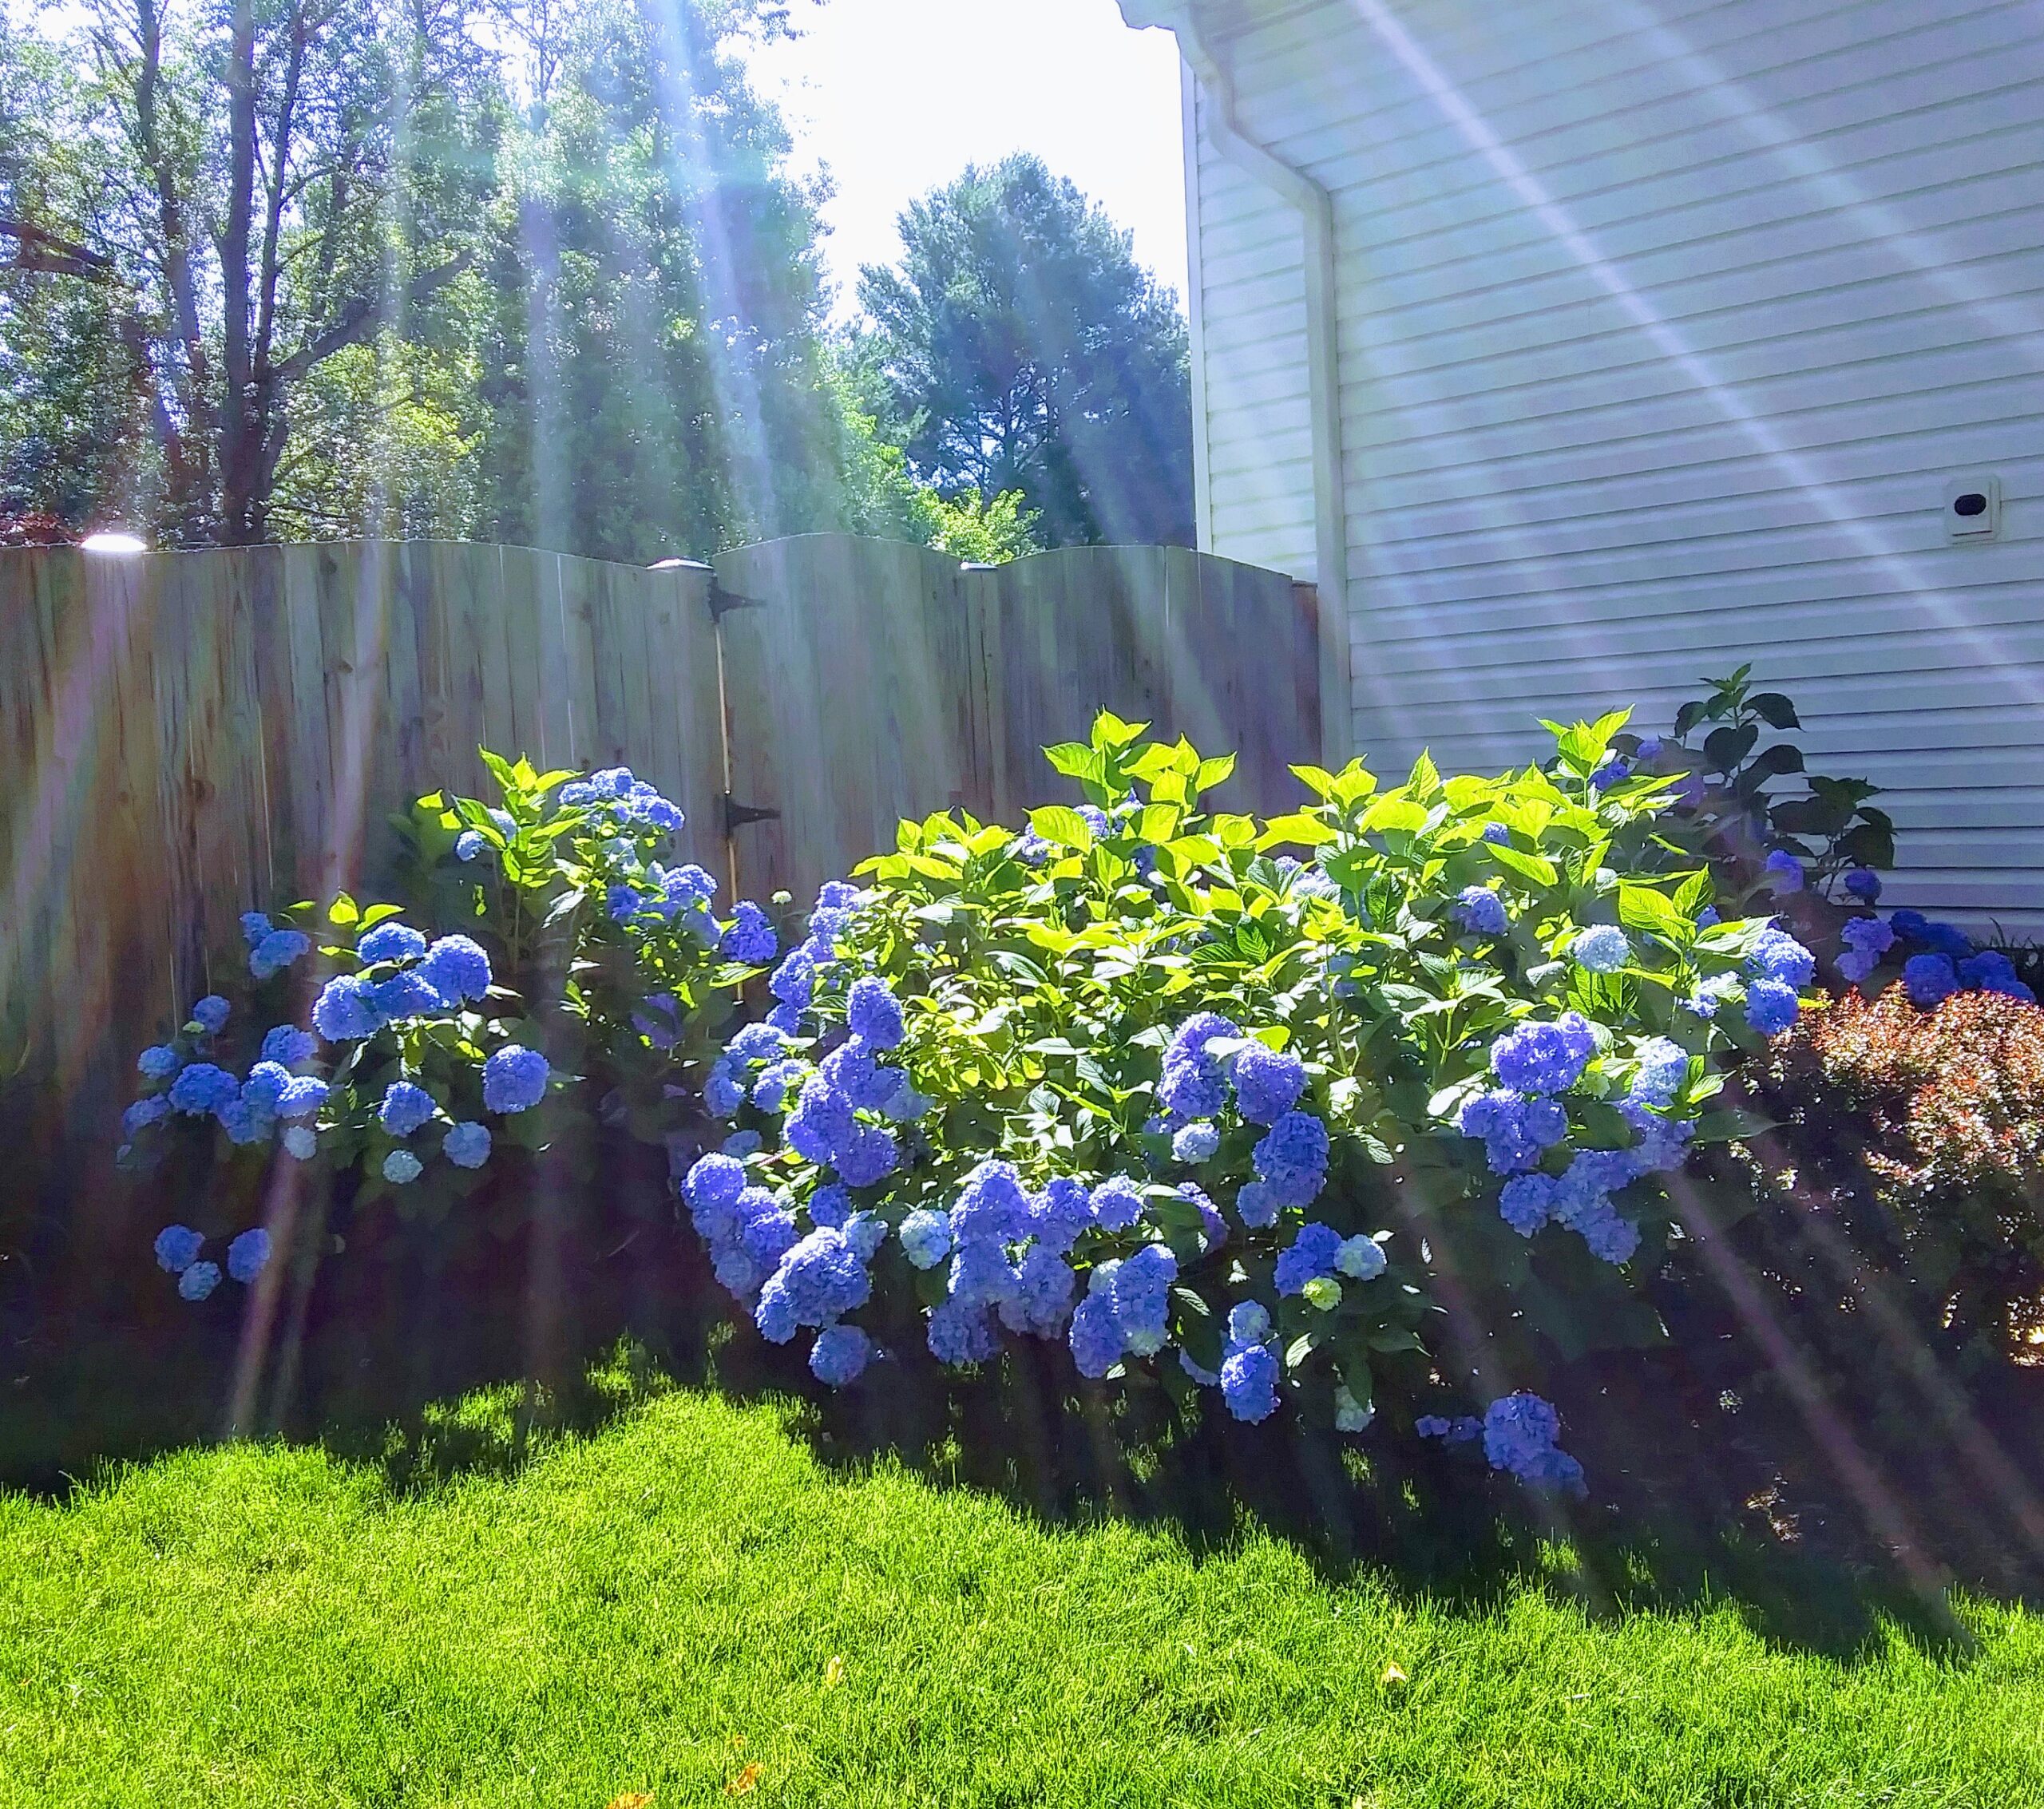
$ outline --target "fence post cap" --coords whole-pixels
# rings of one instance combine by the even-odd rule
[[[654,571],[687,570],[708,572],[713,570],[712,566],[703,561],[676,556],[664,559],[653,563],[647,568]]]
[[[961,562],[959,569],[963,572],[995,571],[999,568],[994,564],[968,560]]]

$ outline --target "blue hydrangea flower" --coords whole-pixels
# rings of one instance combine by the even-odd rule
[[[820,1072],[810,1077],[802,1087],[794,1110],[785,1121],[782,1132],[787,1144],[806,1160],[822,1165],[832,1163],[840,1152],[850,1146],[860,1128],[850,1101]]]
[[[1883,889],[1883,882],[1878,873],[1868,867],[1855,867],[1844,876],[1844,888],[1850,895],[1864,904],[1872,905],[1878,901]]]
[[[1631,768],[1622,755],[1614,754],[1590,775],[1589,782],[1591,788],[1599,790],[1606,790],[1618,783],[1629,776]]]
[[[243,1231],[229,1243],[226,1267],[228,1276],[244,1285],[252,1285],[267,1265],[271,1253],[271,1240],[267,1229],[258,1227]]]
[[[1211,1012],[1201,1012],[1181,1023],[1167,1048],[1157,1093],[1159,1104],[1176,1121],[1213,1117],[1222,1107],[1226,1098],[1226,1075],[1219,1059],[1206,1053],[1206,1045],[1214,1040],[1240,1037],[1239,1027],[1230,1021]]]
[[[1338,1432],[1359,1433],[1367,1430],[1375,1419],[1374,1404],[1359,1401],[1345,1383],[1338,1383],[1335,1395],[1335,1426]]]
[[[1028,1234],[1031,1205],[1013,1163],[989,1158],[979,1163],[967,1177],[950,1210],[949,1221],[954,1241],[961,1244],[976,1241],[998,1243],[1016,1241]]]
[[[873,1355],[874,1348],[867,1333],[855,1326],[839,1324],[829,1327],[818,1332],[812,1348],[808,1365],[817,1379],[834,1389],[847,1386],[862,1373]]]
[[[1093,1222],[1091,1192],[1082,1180],[1062,1175],[1049,1181],[1042,1193],[1029,1201],[1024,1229],[1035,1238],[1036,1246],[1057,1256],[1065,1255]]]
[[[1267,1183],[1259,1181],[1248,1183],[1239,1189],[1235,1202],[1237,1213],[1245,1226],[1252,1230],[1266,1229],[1275,1222],[1283,1206],[1277,1193]]]
[[[317,1052],[319,1040],[308,1031],[288,1024],[276,1026],[267,1033],[260,1047],[260,1059],[288,1070],[294,1069],[311,1060]]]
[[[899,1146],[893,1134],[883,1127],[868,1124],[860,1126],[849,1144],[838,1151],[834,1165],[842,1180],[850,1188],[873,1186],[896,1170],[900,1159]]]
[[[251,953],[248,964],[251,975],[260,982],[288,968],[309,952],[311,945],[309,937],[298,930],[287,928],[273,930],[265,936]]]
[[[1507,826],[1500,822],[1491,821],[1485,825],[1481,833],[1481,840],[1495,845],[1509,845],[1511,842],[1511,833]]]
[[[1384,1274],[1388,1268],[1388,1259],[1381,1245],[1373,1238],[1360,1233],[1343,1241],[1335,1259],[1335,1270],[1340,1274],[1357,1281],[1368,1281]]]
[[[1483,1422],[1473,1416],[1459,1416],[1452,1419],[1440,1415],[1425,1415],[1415,1419],[1414,1431],[1419,1437],[1440,1439],[1451,1444],[1468,1443],[1480,1436],[1483,1429]]]
[[[1492,1467],[1535,1483],[1560,1486],[1577,1491],[1584,1485],[1581,1463],[1557,1447],[1560,1418],[1551,1404],[1536,1395],[1522,1391],[1491,1403],[1483,1418],[1481,1432],[1485,1457]]]
[[[240,1085],[233,1075],[212,1063],[196,1063],[184,1066],[173,1082],[167,1095],[172,1107],[189,1116],[204,1116],[239,1101]]]
[[[184,1300],[196,1303],[207,1299],[218,1287],[222,1273],[218,1265],[210,1261],[195,1261],[183,1270],[179,1281],[178,1292]]]
[[[1633,1098],[1645,1103],[1664,1108],[1669,1106],[1689,1076],[1689,1054],[1666,1037],[1654,1037],[1641,1044],[1634,1054],[1638,1067],[1631,1091]]]
[[[1094,1380],[1103,1377],[1123,1355],[1123,1333],[1115,1311],[1112,1292],[1112,1273],[1119,1265],[1111,1261],[1095,1265],[1090,1279],[1089,1290],[1073,1312],[1068,1332],[1068,1342],[1079,1374]]]
[[[416,972],[448,1003],[482,999],[493,982],[491,966],[486,951],[469,937],[457,934],[437,938],[422,960]]]
[[[1281,1296],[1294,1296],[1301,1293],[1307,1283],[1318,1277],[1333,1274],[1345,1241],[1332,1227],[1315,1221],[1301,1225],[1292,1244],[1279,1253],[1276,1266],[1276,1285]]]
[[[176,1074],[183,1064],[182,1059],[176,1049],[168,1045],[156,1045],[145,1049],[137,1059],[137,1070],[149,1079],[159,1080],[167,1079]]]
[[[395,1021],[440,1015],[451,1008],[451,1003],[415,968],[402,970],[374,986],[374,1007],[386,1021]]]
[[[1466,931],[1480,936],[1495,937],[1507,934],[1510,922],[1503,900],[1495,890],[1487,887],[1473,885],[1462,890],[1451,913]]]
[[[705,1083],[703,1095],[705,1106],[714,1116],[724,1119],[735,1114],[747,1095],[744,1083],[732,1073],[727,1062],[721,1059],[714,1064]]]
[[[1816,960],[1811,952],[1792,936],[1771,925],[1761,932],[1748,960],[1751,971],[1798,989],[1809,984],[1816,972]]]
[[[327,983],[315,1001],[311,1013],[314,1028],[329,1043],[364,1039],[375,1034],[389,1019],[378,1001],[376,987],[362,975],[339,975]]]
[[[1562,1139],[1567,1127],[1566,1114],[1551,1099],[1528,1100],[1508,1090],[1495,1090],[1472,1096],[1460,1107],[1455,1123],[1464,1136],[1483,1141],[1488,1164],[1493,1173],[1511,1175],[1536,1166],[1542,1150]]]
[[[1144,1205],[1139,1186],[1126,1176],[1115,1175],[1107,1178],[1091,1190],[1090,1202],[1095,1221],[1103,1229],[1113,1234],[1131,1229],[1140,1219]]]
[[[1895,933],[1925,944],[1931,952],[1946,956],[1955,962],[1974,952],[1971,940],[1954,924],[1927,919],[1921,912],[1903,908],[1892,913],[1889,920]]]
[[[1953,958],[1943,953],[1927,952],[1912,956],[1904,964],[1902,979],[1910,1000],[1919,1007],[1931,1007],[1959,989],[1959,979]]]
[[[1072,1309],[1072,1298],[1076,1286],[1076,1277],[1068,1264],[1056,1253],[1039,1247],[1032,1247],[1013,1270],[1012,1284],[997,1304],[1000,1321],[1012,1331],[1052,1339],[1063,1331]]]
[[[1568,950],[1571,958],[1587,972],[1600,974],[1612,974],[1623,968],[1631,960],[1632,951],[1624,932],[1616,924],[1600,924],[1583,929],[1572,940]]]
[[[769,990],[775,999],[797,1012],[807,1009],[813,996],[816,964],[810,956],[799,948],[789,954],[774,970],[769,980]]]
[[[1768,979],[1755,979],[1748,987],[1745,1014],[1748,1025],[1758,1034],[1772,1037],[1793,1025],[1800,1011],[1800,1000],[1795,988],[1779,981]]]
[[[376,925],[358,940],[355,951],[358,959],[365,964],[414,958],[425,954],[428,940],[420,931],[394,919]]]
[[[190,1227],[174,1224],[164,1227],[156,1237],[153,1248],[158,1266],[168,1273],[181,1273],[192,1265],[205,1241],[204,1235]]]
[[[1246,1344],[1232,1347],[1224,1358],[1220,1374],[1220,1385],[1226,1407],[1233,1417],[1245,1423],[1258,1423],[1276,1411],[1280,1370],[1276,1356],[1263,1344]]]
[[[1040,867],[1048,861],[1053,851],[1053,845],[1030,828],[1010,844],[1007,851],[1009,857],[1022,865],[1032,868]]]
[[[442,1142],[442,1151],[451,1165],[465,1170],[478,1170],[486,1163],[491,1150],[493,1137],[486,1126],[478,1122],[465,1121],[452,1125]]]
[[[275,1109],[279,1117],[288,1120],[302,1118],[316,1112],[326,1102],[330,1090],[327,1083],[312,1077],[297,1077],[290,1081],[279,1097]]]
[[[1201,1121],[1185,1125],[1174,1134],[1171,1148],[1174,1158],[1181,1162],[1195,1166],[1210,1160],[1218,1150],[1220,1140],[1218,1130],[1210,1122]]]
[[[1112,833],[1112,825],[1106,813],[1096,806],[1089,804],[1079,806],[1076,812],[1086,822],[1096,840],[1106,838]]]
[[[464,863],[473,862],[484,853],[488,845],[485,839],[479,831],[471,829],[462,831],[456,838],[454,851],[458,860]]]
[[[310,1128],[302,1125],[291,1125],[283,1131],[280,1139],[281,1145],[288,1154],[300,1162],[310,1160],[317,1151],[316,1134]]]
[[[1330,1146],[1326,1127],[1321,1119],[1309,1113],[1293,1110],[1280,1117],[1254,1147],[1251,1155],[1255,1171],[1281,1206],[1303,1207],[1311,1203],[1324,1186]]]
[[[854,1035],[873,1049],[886,1050],[897,1047],[905,1035],[901,1005],[882,981],[869,976],[862,977],[851,986],[847,1001],[847,1022]]]
[[[945,1214],[926,1208],[911,1212],[903,1221],[897,1236],[911,1266],[921,1270],[932,1269],[945,1259],[951,1251],[952,1237],[949,1220]]]
[[[998,1352],[998,1341],[984,1306],[949,1300],[930,1314],[926,1330],[926,1343],[933,1355],[946,1365],[955,1367],[990,1360]]]
[[[224,1027],[231,1015],[231,1007],[228,1000],[218,995],[208,995],[197,1001],[192,1008],[191,1020],[196,1023],[209,1035],[217,1035]]]
[[[537,1052],[513,1043],[499,1049],[486,1060],[483,1071],[483,1093],[485,1108],[501,1114],[514,1114],[537,1105],[545,1097],[551,1071],[545,1058]]]
[[[125,1110],[122,1118],[123,1134],[131,1138],[149,1126],[158,1122],[168,1114],[172,1108],[166,1095],[155,1095],[135,1101]]]
[[[1596,1049],[1595,1037],[1587,1021],[1572,1011],[1554,1023],[1523,1022],[1491,1046],[1492,1069],[1507,1088],[1525,1095],[1550,1095],[1566,1091],[1577,1083]]]
[[[1260,1042],[1253,1040],[1237,1055],[1232,1077],[1241,1115],[1249,1122],[1270,1126],[1291,1110],[1305,1090],[1306,1077],[1303,1063],[1294,1055],[1273,1051]]]
[[[1768,855],[1763,865],[1763,872],[1772,890],[1780,895],[1802,891],[1805,882],[1804,870],[1801,863],[1795,856],[1785,850],[1777,850]]]
[[[821,1327],[863,1305],[870,1296],[870,1278],[858,1253],[841,1231],[819,1226],[791,1245],[763,1288],[755,1319],[763,1335],[775,1342],[786,1342],[797,1326]],[[786,1336],[775,1336],[785,1323]]]
[[[399,1149],[390,1151],[382,1166],[382,1173],[385,1180],[394,1185],[407,1185],[417,1179],[422,1172],[423,1166],[418,1157],[408,1150]]]
[[[778,937],[769,916],[756,902],[743,900],[735,904],[733,919],[720,940],[719,952],[728,960],[754,966],[763,965],[773,960],[778,947]]]
[[[263,1061],[253,1065],[240,1091],[243,1102],[261,1110],[275,1114],[293,1079],[288,1071],[275,1063]]]
[[[430,1094],[416,1084],[402,1079],[391,1083],[386,1090],[378,1110],[379,1119],[386,1130],[395,1138],[406,1138],[433,1118],[437,1110],[437,1103]]]
[[[1147,1244],[1117,1265],[1111,1282],[1115,1318],[1121,1330],[1124,1350],[1136,1356],[1150,1356],[1161,1349],[1166,1341],[1170,1285],[1178,1275],[1176,1258],[1166,1245]]]
[[[237,1098],[220,1107],[215,1115],[232,1144],[244,1147],[267,1140],[275,1128],[275,1118],[273,1113]]]
[[[749,1129],[736,1132],[727,1138],[720,1146],[723,1153],[741,1159],[757,1153],[763,1146],[763,1140],[759,1132]]]
[[[1499,1216],[1520,1235],[1531,1238],[1551,1219],[1557,1206],[1559,1184],[1555,1178],[1542,1172],[1518,1174],[1506,1182],[1499,1197]]]
[[[240,914],[239,925],[247,945],[252,951],[272,929],[271,920],[265,913],[252,911]]]
[[[1959,982],[1963,986],[2034,1003],[2034,991],[2018,978],[2012,960],[2003,950],[1989,949],[1958,962],[1956,972]]]

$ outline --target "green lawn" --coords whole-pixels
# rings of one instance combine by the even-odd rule
[[[1048,1530],[999,1502],[889,1467],[847,1481],[827,1475],[774,1411],[676,1391],[631,1407],[600,1433],[411,1494],[392,1494],[379,1471],[315,1451],[238,1447],[155,1461],[62,1506],[0,1499],[0,1799],[11,1804],[608,1804],[624,1792],[652,1792],[655,1809],[723,1801],[734,1784],[759,1804],[1511,1805],[2029,1805],[2044,1803],[2044,1622],[1995,1606],[1961,1607],[1979,1642],[1966,1657],[1936,1657],[1892,1629],[1848,1661],[1769,1645],[1730,1604],[1600,1622],[1531,1581],[1484,1611],[1428,1601],[1384,1578],[1329,1584],[1289,1546],[1254,1533],[1203,1558],[1167,1534],[1123,1524]]]

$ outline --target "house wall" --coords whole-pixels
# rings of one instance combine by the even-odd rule
[[[1881,783],[1903,831],[1897,900],[2044,928],[2044,35],[2023,0],[1516,0],[1509,28],[1471,0],[1250,1],[1207,34],[1234,79],[1242,128],[1331,190],[1337,202],[1355,742],[1384,771],[1428,745],[1445,766],[1491,769],[1536,751],[1532,718],[1634,703],[1659,728],[1699,680],[1745,660],[1801,706],[1812,766]],[[1212,551],[1313,575],[1301,238],[1295,215],[1214,153],[1202,99],[1190,137]],[[1995,544],[1951,544],[1942,509],[1948,479],[1986,471],[2001,481],[2004,525]]]

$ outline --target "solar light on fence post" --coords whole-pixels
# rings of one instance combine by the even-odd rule
[[[87,536],[78,544],[80,550],[92,554],[117,556],[138,555],[149,550],[146,543],[137,536],[121,531],[111,530],[95,532]]]

